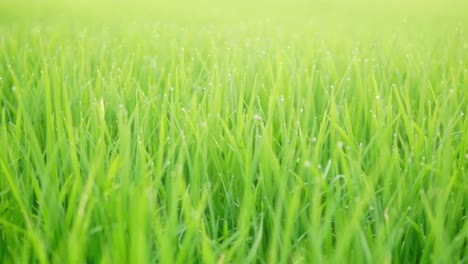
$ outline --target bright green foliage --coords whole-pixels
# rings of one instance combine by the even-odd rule
[[[305,263],[468,263],[468,106],[468,4],[455,1],[399,3],[352,2],[223,2],[183,3],[115,2],[55,3],[44,1],[29,2],[2,2],[0,10],[0,263]]]

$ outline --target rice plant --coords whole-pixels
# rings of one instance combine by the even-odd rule
[[[291,1],[187,2],[106,1],[60,2],[55,0],[17,1],[3,0],[0,6],[0,263],[462,263],[468,263],[468,222],[466,218],[468,203],[468,38],[468,4],[459,1],[378,3],[359,0],[322,2]]]

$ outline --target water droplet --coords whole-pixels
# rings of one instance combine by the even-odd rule
[[[204,122],[200,122],[199,125],[199,126],[204,127],[208,126],[207,125],[207,123],[203,121]]]
[[[306,167],[307,168],[311,166],[311,162],[308,160],[304,161],[304,165],[303,163],[304,167]]]
[[[338,149],[339,148],[342,148],[344,144],[342,141],[339,141],[337,144]]]

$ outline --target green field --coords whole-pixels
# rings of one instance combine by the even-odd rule
[[[112,1],[0,0],[0,263],[409,263],[468,263],[468,31],[468,2],[460,1],[310,1],[170,1],[166,3],[143,1]]]

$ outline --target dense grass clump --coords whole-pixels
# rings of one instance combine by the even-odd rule
[[[98,3],[6,2],[0,4],[0,263],[404,263],[413,262],[468,263],[468,223],[466,217],[468,202],[468,74],[467,5],[459,2],[420,4],[345,2],[201,3],[110,3],[103,0]]]

